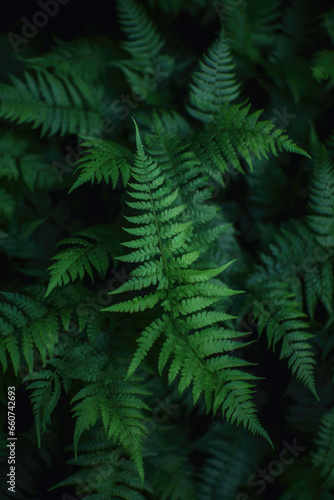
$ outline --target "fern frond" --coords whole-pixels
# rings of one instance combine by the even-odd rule
[[[307,218],[309,225],[314,233],[317,241],[324,247],[329,249],[334,246],[334,169],[327,152],[323,145],[316,159],[313,174],[309,206],[312,212]]]
[[[169,77],[174,67],[174,58],[161,53],[164,43],[150,19],[149,19],[143,6],[132,0],[118,0],[118,15],[121,28],[125,33],[129,39],[121,44],[124,49],[131,57],[132,59],[113,62],[112,64],[121,68],[130,84],[134,90],[140,93],[143,86],[143,81],[149,81],[148,90],[152,84],[151,78],[155,79],[154,87],[163,80]]]
[[[97,271],[105,274],[108,268],[110,259],[115,252],[118,246],[112,233],[112,227],[107,225],[96,225],[74,233],[72,237],[63,240],[56,246],[63,245],[69,245],[69,247],[58,252],[52,259],[56,261],[48,269],[50,272],[50,279],[46,295],[47,297],[55,287],[64,285],[79,278],[82,279],[87,272],[94,282],[93,267]]]
[[[52,356],[54,347],[57,342],[60,330],[60,326],[56,309],[50,312],[44,303],[43,305],[40,301],[26,295],[20,295],[16,293],[5,292],[1,292],[0,313],[1,311],[0,324],[1,333],[0,344],[0,351],[2,351],[1,362],[5,371],[7,367],[5,352],[7,352],[11,359],[16,376],[23,358],[28,367],[30,374],[33,370],[34,358],[34,349],[37,349],[45,365],[47,355]]]
[[[74,466],[80,466],[79,470],[70,476],[51,488],[51,490],[69,485],[73,485],[76,489],[76,495],[85,495],[89,494],[88,498],[98,500],[114,498],[118,498],[124,500],[145,500],[147,493],[153,493],[150,483],[146,481],[142,484],[135,467],[131,461],[125,457],[119,448],[115,447],[113,440],[106,438],[104,430],[98,426],[96,426],[87,432],[85,437],[82,438],[78,446],[78,455],[76,459],[71,459],[67,463]]]
[[[1,134],[0,141],[0,177],[5,177],[9,179],[13,179],[17,180],[19,176],[19,161],[25,154],[28,148],[28,141],[16,135],[12,131],[8,131]]]
[[[14,196],[10,193],[4,189],[0,188],[0,218],[1,216],[6,219],[10,219],[12,216],[14,212],[16,206],[16,202]]]
[[[225,423],[223,424],[214,422],[211,428],[201,439],[197,446],[202,452],[209,454],[199,474],[199,500],[210,500],[214,498],[222,498],[225,500],[236,500],[239,488],[246,484],[246,480],[256,468],[256,464],[259,462],[261,447],[255,437],[249,434],[242,429],[235,429]]]
[[[188,457],[188,453],[187,444],[184,433],[177,425],[159,425],[154,433],[149,436],[147,440],[147,447],[149,454],[145,462],[151,483],[156,496],[162,500],[197,500],[197,485],[194,479],[194,469]]]
[[[80,145],[86,148],[82,154],[79,164],[75,172],[79,172],[79,176],[70,189],[69,193],[86,182],[99,183],[103,180],[108,183],[110,179],[115,190],[120,174],[125,187],[130,177],[130,167],[128,162],[132,157],[128,150],[120,145],[104,139],[83,137],[84,141]]]
[[[145,154],[136,125],[137,151],[132,174],[136,182],[129,184],[136,193],[144,193],[148,200],[144,206],[139,202],[135,208],[141,214],[127,219],[145,228],[150,227],[150,232],[156,235],[155,240],[150,240],[145,251],[147,261],[158,261],[162,269],[163,278],[154,295],[154,302],[160,303],[165,313],[146,328],[138,341],[139,347],[128,370],[128,376],[131,376],[158,337],[165,337],[160,353],[158,367],[160,374],[169,362],[168,380],[170,384],[178,377],[180,394],[192,384],[194,404],[204,393],[207,409],[216,412],[220,407],[227,420],[239,423],[269,439],[267,434],[256,417],[254,405],[250,400],[254,385],[245,381],[255,380],[255,376],[237,369],[250,364],[230,354],[228,352],[245,346],[238,338],[244,335],[224,328],[217,323],[214,316],[206,317],[208,327],[200,330],[194,324],[194,314],[207,311],[209,307],[224,297],[237,293],[222,286],[210,285],[212,275],[220,273],[222,269],[202,271],[192,273],[192,279],[201,282],[189,285],[183,275],[189,266],[183,261],[181,274],[178,263],[188,252],[189,241],[192,231],[191,226],[183,227],[176,236],[170,236],[179,221],[179,213],[176,209],[177,200],[166,183],[157,163]],[[129,300],[103,309],[110,312],[124,310],[131,312],[134,308],[128,309]],[[143,249],[143,237],[133,241],[133,246],[138,248],[130,256]],[[136,297],[138,304],[147,298]],[[167,219],[163,216],[167,209],[169,213]],[[132,282],[138,282],[137,278],[132,278]],[[126,255],[122,260],[129,261]],[[150,306],[154,304],[150,298]]]
[[[330,85],[333,86],[334,82],[334,51],[327,50],[323,50],[316,53],[314,63],[311,69],[314,77],[319,83],[323,80],[330,79]]]
[[[317,447],[311,456],[313,464],[320,468],[321,474],[324,481],[324,486],[330,489],[334,487],[334,408],[329,409],[322,417],[317,437],[314,443]]]
[[[38,444],[41,448],[41,435],[46,429],[48,424],[50,423],[51,415],[59,400],[61,393],[61,383],[56,373],[50,370],[43,370],[35,373],[35,372],[27,376],[25,380],[31,383],[25,388],[34,392],[29,396],[32,404],[36,429]]]
[[[297,153],[310,158],[310,157],[303,149],[298,146],[285,134],[283,130],[276,128],[274,123],[268,120],[263,121],[259,121],[262,111],[257,111],[249,115],[250,104],[234,104],[230,105],[226,103],[221,108],[214,121],[207,126],[194,143],[195,148],[203,153],[206,158],[214,163],[215,167],[224,172],[228,170],[229,164],[242,173],[244,173],[240,160],[240,156],[246,161],[252,172],[252,155],[259,159],[262,157],[268,158],[269,152],[277,156],[279,152],[284,150],[293,153]]]
[[[192,151],[190,139],[191,129],[186,127],[179,119],[177,115],[171,115],[166,112],[158,114],[154,112],[150,133],[145,136],[145,141],[147,149],[153,160],[157,161],[159,166],[171,188],[178,189],[179,197],[182,207],[182,221],[192,221],[194,228],[191,250],[210,248],[211,244],[227,229],[227,224],[220,224],[217,216],[219,207],[207,202],[211,196],[211,191],[208,185],[209,176],[203,170],[203,166],[197,155]]]
[[[117,363],[110,362],[110,350],[104,346],[104,351],[100,351],[85,343],[85,350],[81,344],[78,350],[73,353],[73,359],[77,359],[72,370],[72,377],[86,383],[72,399],[70,403],[76,403],[73,409],[73,415],[76,420],[74,435],[74,450],[76,455],[79,440],[83,432],[96,424],[98,417],[102,419],[107,439],[111,439],[125,451],[132,459],[142,480],[144,476],[142,446],[147,430],[143,422],[144,418],[144,411],[149,409],[148,405],[143,401],[143,397],[150,394],[146,389],[140,386],[141,377],[133,376],[125,381],[126,367],[120,358]],[[86,353],[82,357],[80,353]]]
[[[54,36],[56,43],[51,50],[42,56],[25,59],[21,58],[28,67],[42,69],[56,68],[57,74],[68,75],[76,74],[85,81],[90,81],[95,82],[99,77],[105,73],[108,60],[108,52],[103,45],[104,40],[92,41],[94,40],[80,39],[66,42]]]
[[[50,165],[46,160],[42,154],[29,152],[29,142],[28,137],[24,137],[16,133],[10,131],[3,134],[0,140],[0,178],[5,177],[10,180],[18,181],[22,177],[23,181],[29,188],[32,191],[40,190],[45,188],[50,189],[58,182],[55,176],[50,175]],[[10,203],[8,203],[8,211],[10,208]]]
[[[329,254],[322,255],[318,260],[318,255],[319,248],[313,234],[303,221],[291,220],[281,228],[280,232],[269,246],[270,251],[270,255],[262,256],[262,259],[268,272],[274,280],[280,280],[281,276],[288,276],[288,280],[290,284],[290,289],[295,295],[297,302],[302,306],[304,299],[311,319],[313,320],[318,301],[320,300],[330,315],[332,311],[332,299],[334,287],[334,283],[332,265],[332,260]],[[305,258],[303,259],[299,258],[302,254]],[[319,225],[315,226],[318,231]]]
[[[282,27],[279,20],[280,14],[281,0],[274,0],[269,3],[264,0],[242,0],[236,4],[230,0],[226,0],[224,12],[225,10],[226,31],[229,37],[233,49],[244,56],[246,54],[251,60],[262,61],[262,51],[265,46],[272,45],[277,36],[277,30]]]
[[[89,85],[84,82],[80,77],[73,74],[69,77],[65,76],[61,77],[55,76],[44,70],[37,70],[34,78],[30,73],[25,72],[25,82],[11,76],[12,86],[1,83],[0,88],[0,116],[21,123],[32,123],[33,128],[41,127],[41,136],[47,135],[51,136],[58,132],[62,135],[83,132],[83,123],[86,129],[91,130],[98,128],[100,119],[100,106],[101,92],[98,90],[93,93]]]
[[[281,346],[280,359],[287,359],[289,367],[299,380],[305,384],[314,395],[318,398],[315,386],[314,375],[314,366],[316,362],[314,358],[314,353],[308,340],[315,336],[307,332],[309,325],[306,321],[307,316],[299,310],[298,303],[296,303],[294,294],[289,291],[288,287],[285,283],[278,281],[273,281],[270,275],[262,282],[256,274],[255,274],[250,283],[253,289],[252,311],[256,320],[258,320],[257,328],[260,336],[265,329],[268,340],[268,347],[275,349],[277,342],[282,341]]]
[[[222,105],[234,101],[239,95],[239,91],[240,83],[237,82],[234,71],[235,65],[230,50],[228,42],[222,30],[218,37],[199,63],[199,71],[194,74],[192,78],[193,82],[190,86],[190,98],[191,106],[187,107],[189,113],[195,118],[203,122],[208,122],[212,121]]]

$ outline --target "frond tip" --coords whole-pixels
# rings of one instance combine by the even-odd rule
[[[106,307],[104,311],[136,312],[159,304],[163,311],[143,332],[138,341],[139,346],[128,369],[127,377],[133,374],[158,338],[162,341],[158,364],[160,375],[168,363],[168,379],[170,384],[178,377],[180,394],[191,385],[194,405],[200,396],[204,396],[208,411],[216,412],[220,407],[225,418],[231,422],[241,423],[253,432],[270,439],[257,418],[251,398],[253,387],[252,383],[257,377],[239,369],[251,364],[233,355],[234,351],[247,345],[240,340],[247,332],[241,333],[223,327],[221,323],[227,316],[214,314],[213,306],[219,301],[238,292],[211,282],[212,278],[222,272],[230,263],[215,270],[197,269],[195,264],[201,252],[191,252],[192,222],[182,222],[178,192],[166,183],[157,163],[146,154],[140,139],[136,122],[137,152],[132,172],[135,182],[129,184],[132,190],[129,194],[137,200],[130,205],[139,214],[126,218],[137,226],[135,233],[131,227],[127,232],[139,236],[127,244],[132,251],[120,259],[126,262],[142,262],[131,274],[130,280],[120,288],[122,292],[155,288],[155,292]],[[191,253],[192,259],[186,261]]]
[[[86,272],[94,281],[93,272],[93,268],[100,272],[105,274],[108,268],[110,259],[114,253],[117,245],[113,236],[111,226],[105,225],[97,225],[74,233],[73,237],[62,240],[59,245],[68,245],[68,247],[57,253],[52,259],[56,261],[49,267],[50,275],[50,280],[47,291],[45,296],[48,296],[55,287],[64,285],[78,278],[83,279]]]
[[[222,105],[234,101],[239,95],[240,83],[237,82],[234,72],[235,65],[234,65],[227,39],[222,31],[217,39],[200,62],[200,71],[193,74],[193,82],[190,86],[190,99],[191,105],[187,108],[189,113],[195,118],[206,123],[212,121]]]
[[[75,172],[80,174],[77,179],[69,190],[69,193],[84,183],[89,181],[93,184],[95,182],[99,183],[103,180],[107,183],[111,180],[114,190],[121,175],[125,187],[130,177],[130,171],[129,160],[133,157],[126,148],[119,145],[108,140],[81,136],[84,141],[80,144],[85,148]]]
[[[203,132],[201,133],[200,140],[193,144],[198,151],[203,153],[207,160],[212,161],[217,168],[222,172],[228,171],[228,165],[232,165],[234,168],[244,174],[240,159],[241,156],[253,171],[252,156],[259,159],[262,157],[268,159],[268,152],[276,155],[283,150],[293,153],[297,153],[310,158],[309,154],[297,145],[285,134],[283,130],[276,128],[274,122],[267,120],[259,120],[262,110],[249,114],[251,104],[242,103],[230,105],[226,102],[222,106],[214,121],[207,125]]]

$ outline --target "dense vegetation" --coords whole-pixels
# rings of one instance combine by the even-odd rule
[[[0,363],[2,367],[1,402],[1,477],[4,498],[73,500],[78,499],[247,500],[261,498],[288,500],[334,500],[334,400],[333,387],[334,133],[331,122],[334,78],[334,9],[328,11],[325,2],[304,0],[234,0],[207,2],[200,0],[118,0],[112,11],[109,32],[99,32],[94,21],[76,37],[55,38],[51,45],[41,27],[30,38],[10,30],[1,38],[8,73],[2,68],[0,88],[0,255],[2,278],[0,297]],[[7,387],[16,387],[16,491],[8,492]]]

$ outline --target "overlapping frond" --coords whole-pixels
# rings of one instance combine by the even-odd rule
[[[32,372],[34,363],[34,349],[38,352],[45,365],[47,355],[52,355],[54,347],[57,341],[61,326],[59,323],[56,310],[49,311],[45,304],[42,304],[37,300],[26,295],[21,295],[17,293],[1,292],[0,313],[1,311],[0,324],[1,333],[0,342],[0,360],[5,372],[7,365],[7,360],[6,353],[8,354],[12,362],[15,374],[17,374],[23,360],[31,373]]]
[[[244,173],[241,162],[241,157],[252,170],[252,157],[260,159],[263,157],[268,159],[268,152],[277,156],[278,152],[287,151],[291,153],[297,153],[309,157],[307,153],[293,142],[281,129],[276,128],[274,122],[267,120],[259,120],[262,110],[250,114],[250,104],[232,104],[224,103],[214,121],[207,126],[194,143],[194,147],[200,152],[222,172],[228,171],[228,166],[232,166],[242,173]]]
[[[325,80],[330,79],[331,87],[334,83],[334,50],[324,50],[316,53],[313,65],[311,69],[314,76],[318,82]]]
[[[120,175],[125,186],[130,178],[130,169],[129,160],[133,157],[126,148],[105,139],[91,138],[86,137],[80,145],[85,148],[75,172],[80,174],[69,191],[69,193],[86,182],[99,183],[103,180],[107,183],[111,181],[114,189],[116,188]]]
[[[108,225],[96,225],[74,233],[72,237],[63,240],[57,245],[68,245],[68,247],[59,251],[52,259],[56,261],[47,269],[50,271],[50,279],[46,295],[47,296],[55,287],[65,285],[72,281],[75,281],[78,277],[82,280],[86,272],[94,282],[93,269],[100,273],[106,273],[111,258],[118,246],[117,239],[116,242],[112,231],[112,227]]]
[[[74,450],[76,455],[80,437],[84,431],[95,425],[98,419],[102,420],[107,439],[112,439],[114,443],[122,448],[132,459],[142,480],[144,476],[143,459],[142,449],[147,430],[143,422],[145,413],[149,408],[142,398],[150,393],[142,386],[142,379],[137,375],[125,380],[127,367],[120,358],[116,363],[110,360],[110,353],[109,349],[99,350],[85,343],[85,351],[80,344],[80,352],[86,352],[82,359],[76,354],[77,363],[72,372],[73,379],[80,380],[84,385],[70,401],[75,404],[73,408],[73,416],[76,420],[74,435]]]
[[[128,193],[137,201],[127,203],[140,214],[126,218],[137,226],[125,230],[139,238],[125,243],[132,251],[120,259],[126,262],[142,262],[132,273],[132,278],[113,293],[157,287],[152,292],[105,308],[107,312],[133,312],[153,307],[159,303],[164,312],[145,329],[138,340],[139,345],[128,370],[128,376],[132,375],[159,337],[163,342],[159,356],[158,367],[160,375],[168,363],[168,380],[170,384],[179,377],[179,393],[192,386],[194,404],[204,394],[208,411],[216,412],[220,407],[226,419],[232,422],[241,423],[252,431],[270,439],[258,420],[251,398],[255,376],[240,369],[251,364],[235,356],[230,352],[248,345],[240,340],[244,334],[224,328],[220,323],[228,318],[224,313],[218,318],[209,308],[222,299],[238,292],[210,282],[211,278],[220,274],[230,263],[213,270],[197,270],[190,265],[198,259],[199,252],[189,252],[188,247],[192,229],[191,222],[178,222],[183,209],[182,205],[177,204],[178,192],[170,189],[156,162],[146,155],[137,130],[137,152],[132,173],[135,182],[128,182],[133,191]]]
[[[263,0],[241,0],[236,3],[232,0],[227,0],[223,5],[223,9],[224,23],[233,48],[240,54],[246,54],[251,59],[257,61],[261,61],[261,51],[267,46],[273,44],[277,30],[281,27],[280,18],[280,12],[281,0],[274,0],[270,2]]]
[[[11,77],[12,85],[1,83],[0,88],[0,116],[19,123],[31,123],[33,128],[41,127],[41,136],[47,135],[51,136],[57,133],[61,135],[77,133],[86,130],[93,130],[98,128],[100,119],[100,109],[101,93],[97,88],[93,92],[89,85],[77,75],[65,76],[56,76],[49,72],[41,69],[36,71],[35,76],[28,72],[24,73],[25,81],[20,80],[16,77]]]
[[[64,41],[55,37],[56,44],[52,47],[50,51],[38,57],[32,57],[27,59],[23,59],[28,67],[44,69],[55,68],[57,71],[67,75],[76,74],[85,81],[91,81],[96,82],[97,78],[105,73],[108,59],[108,52],[103,45],[103,39],[100,44],[95,41],[84,39],[79,39],[72,41]]]
[[[122,454],[118,448],[116,448],[112,439],[106,439],[104,428],[97,426],[89,430],[79,443],[78,448],[78,458],[69,460],[67,463],[81,468],[73,474],[52,488],[53,489],[71,485],[75,487],[77,495],[85,495],[89,494],[88,498],[99,500],[113,498],[118,498],[124,500],[145,500],[147,493],[152,493],[152,488],[147,480],[142,484],[135,467],[131,461]]]
[[[330,489],[334,487],[334,408],[330,408],[322,417],[317,437],[315,440],[316,449],[312,454],[312,460],[315,466],[320,467],[321,475],[324,481],[324,486]]]
[[[168,55],[162,54],[164,42],[141,4],[132,0],[118,0],[118,15],[121,27],[128,39],[121,44],[124,49],[130,56],[130,59],[112,62],[112,64],[121,68],[133,89],[139,93],[143,92],[154,91],[157,85],[168,78],[174,67],[174,58]]]
[[[299,380],[305,384],[316,397],[318,397],[315,386],[314,373],[314,368],[316,363],[313,350],[309,341],[313,336],[309,331],[309,324],[307,321],[307,315],[300,311],[299,305],[295,300],[295,294],[291,292],[286,284],[278,279],[275,282],[269,273],[266,277],[262,270],[261,274],[254,274],[251,280],[249,280],[249,285],[252,291],[251,306],[254,319],[257,320],[257,328],[260,335],[265,331],[268,339],[268,347],[275,349],[277,343],[281,341],[280,355],[280,359],[287,359],[289,367]]]
[[[280,279],[280,276],[287,280],[290,290],[295,294],[296,300],[301,306],[305,303],[312,321],[314,318],[315,310],[320,300],[330,315],[332,311],[332,300],[334,288],[334,281],[332,265],[332,256],[320,247],[309,228],[303,221],[291,220],[289,224],[285,224],[269,246],[270,255],[262,256],[262,259],[271,276],[275,279]],[[315,226],[318,231],[319,225]]]
[[[56,372],[48,369],[47,369],[29,374],[25,379],[29,384],[26,389],[33,391],[30,397],[33,409],[37,438],[39,448],[41,445],[41,434],[46,431],[47,426],[50,422],[52,413],[57,405],[61,394],[61,382]]]
[[[314,233],[316,239],[324,248],[331,249],[334,247],[334,169],[327,152],[323,145],[317,157],[313,171],[313,176],[310,194],[310,199],[309,206],[312,212],[307,218],[309,225]]]
[[[215,422],[210,429],[199,442],[197,446],[203,452],[209,455],[200,471],[199,496],[199,500],[211,500],[215,498],[221,498],[225,500],[236,500],[239,488],[246,484],[247,479],[255,469],[260,457],[260,449],[255,437],[249,434],[242,429],[235,429],[225,423],[222,425]]]
[[[195,72],[192,78],[193,82],[190,86],[190,99],[191,105],[187,108],[189,113],[195,118],[203,122],[211,122],[223,104],[233,102],[239,95],[240,84],[236,79],[234,71],[235,65],[232,57],[227,39],[222,31],[216,40],[203,57],[199,64],[199,71]]]

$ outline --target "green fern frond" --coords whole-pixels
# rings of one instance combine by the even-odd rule
[[[78,442],[83,432],[96,424],[98,418],[102,419],[107,439],[111,439],[127,453],[132,459],[142,480],[144,479],[144,475],[142,449],[147,430],[143,422],[144,418],[144,411],[151,408],[143,401],[143,397],[150,394],[145,388],[140,386],[142,378],[134,376],[125,381],[126,367],[121,359],[116,363],[110,361],[110,350],[105,346],[103,352],[85,343],[83,350],[82,343],[72,356],[76,361],[71,373],[72,377],[85,383],[82,389],[72,398],[71,403],[76,403],[73,409],[73,416],[76,420],[74,435],[74,451],[77,456]],[[85,353],[81,360],[81,353]]]
[[[44,70],[37,70],[34,78],[30,73],[25,72],[25,82],[11,76],[12,85],[0,84],[0,116],[21,123],[32,123],[33,128],[41,127],[41,136],[47,135],[51,136],[58,132],[62,135],[83,132],[83,124],[85,124],[85,129],[92,130],[99,127],[100,115],[99,107],[102,93],[98,90],[92,91],[89,85],[84,82],[80,77],[73,74],[69,76],[55,76]]]
[[[262,259],[268,272],[274,280],[280,280],[281,276],[287,277],[290,284],[290,291],[294,293],[297,302],[302,306],[305,298],[305,302],[310,316],[313,321],[315,310],[320,300],[330,315],[332,311],[332,299],[334,287],[334,282],[332,266],[332,258],[318,246],[313,234],[305,223],[301,221],[292,220],[283,226],[271,244],[269,245],[270,255],[262,255]],[[319,225],[314,225],[318,231]],[[304,255],[302,260],[300,255]]]
[[[309,206],[312,212],[307,218],[309,225],[314,233],[317,241],[324,247],[330,249],[334,246],[334,169],[324,145],[319,152],[314,167]]]
[[[186,438],[184,434],[177,425],[165,425],[157,426],[156,432],[152,433],[148,438],[146,443],[149,455],[145,461],[145,465],[155,494],[160,500],[197,500],[197,485],[194,479],[195,471],[187,455],[188,450]]]
[[[42,370],[31,374],[26,377],[25,381],[31,382],[25,389],[34,391],[30,396],[30,398],[32,404],[36,429],[38,444],[41,448],[41,434],[46,431],[47,425],[50,423],[51,415],[55,408],[59,400],[61,393],[61,383],[57,375],[57,373],[50,370]]]
[[[327,50],[323,50],[316,53],[314,63],[311,69],[314,77],[319,83],[323,80],[330,79],[330,85],[333,86],[334,82],[334,51]]]
[[[130,40],[122,42],[123,47],[134,59],[136,58],[143,62],[151,61],[158,57],[164,44],[161,38],[153,24],[148,18],[144,8],[140,5],[131,0],[120,0],[118,4],[118,14],[121,26]]]
[[[147,2],[152,9],[158,7],[162,12],[167,13],[172,13],[175,17],[179,13],[180,9],[186,9],[192,12],[200,7],[205,7],[205,0],[147,0]]]
[[[74,474],[52,487],[49,491],[61,487],[72,485],[76,488],[76,495],[90,495],[85,498],[93,500],[98,500],[116,498],[124,500],[145,500],[147,493],[154,493],[148,481],[146,481],[142,484],[135,467],[131,461],[123,455],[120,449],[115,447],[113,440],[106,438],[104,429],[96,426],[87,432],[78,445],[78,457],[67,462],[68,464],[81,467]]]
[[[10,356],[16,376],[23,358],[28,367],[30,374],[33,370],[34,358],[34,348],[39,353],[45,366],[47,354],[52,356],[54,347],[57,342],[60,330],[60,326],[56,310],[50,312],[46,305],[31,297],[8,292],[1,292],[0,312],[1,312],[0,322],[1,336],[0,341],[1,361],[4,371],[7,369],[6,352]]]
[[[284,283],[277,280],[275,283],[269,274],[261,284],[261,277],[255,274],[249,283],[253,290],[252,311],[254,315],[254,319],[259,321],[257,327],[260,336],[265,329],[268,340],[268,347],[272,347],[275,351],[276,344],[281,341],[280,359],[287,359],[289,367],[299,380],[306,385],[313,394],[318,398],[315,386],[314,375],[314,367],[316,363],[311,344],[307,341],[315,336],[307,332],[309,325],[306,321],[307,316],[299,310],[298,304],[295,300],[294,294],[290,292],[288,286]]]
[[[191,106],[187,107],[189,113],[195,118],[203,122],[208,122],[212,121],[222,105],[233,101],[238,98],[240,83],[237,82],[234,71],[235,65],[230,50],[228,42],[222,30],[221,33],[199,63],[199,71],[194,74],[192,78],[193,82],[190,86],[190,98]]]
[[[180,213],[177,209],[175,193],[171,192],[156,162],[146,155],[136,125],[137,152],[132,173],[136,183],[128,183],[134,191],[130,194],[136,198],[137,194],[143,195],[146,203],[136,202],[131,205],[141,214],[126,219],[140,226],[146,234],[153,234],[153,237],[140,237],[133,242],[134,251],[121,259],[127,262],[153,262],[153,267],[158,266],[162,275],[155,293],[133,299],[105,308],[109,312],[124,311],[131,312],[153,306],[159,302],[165,312],[146,328],[138,341],[139,347],[128,370],[128,377],[134,372],[153,344],[160,337],[165,337],[159,356],[158,367],[160,374],[169,362],[168,380],[170,384],[179,376],[179,393],[192,385],[194,404],[204,393],[207,409],[215,413],[220,407],[227,420],[232,422],[243,423],[245,427],[270,439],[255,415],[255,408],[250,398],[253,391],[253,385],[248,382],[257,378],[253,375],[237,369],[250,364],[228,353],[246,345],[238,340],[244,335],[224,328],[212,317],[207,316],[207,327],[200,330],[194,325],[195,315],[201,311],[205,312],[211,306],[226,296],[238,293],[223,286],[217,286],[209,284],[213,271],[193,271],[191,275],[196,284],[188,284],[183,275],[189,267],[185,260],[180,267],[182,256],[187,255],[192,229],[188,224],[178,224]],[[140,288],[152,284],[143,280]],[[138,282],[137,278],[133,277],[132,282]],[[215,275],[223,270],[217,269]],[[143,269],[144,263],[138,269]]]
[[[149,102],[155,102],[154,92],[158,86],[161,88],[172,72],[174,68],[174,58],[168,55],[162,54],[164,43],[142,5],[132,0],[118,0],[118,16],[121,27],[128,39],[121,44],[124,50],[129,54],[131,58],[119,61],[115,61],[111,64],[120,68],[124,73],[133,90]]]
[[[0,217],[7,219],[11,218],[14,212],[16,206],[16,202],[14,196],[3,188],[0,188]]]
[[[198,151],[203,153],[208,160],[212,161],[216,168],[223,172],[227,171],[229,164],[242,173],[244,173],[239,157],[242,157],[249,166],[252,172],[252,155],[259,159],[262,157],[268,158],[269,152],[277,156],[279,152],[284,150],[293,153],[297,153],[310,158],[310,157],[303,149],[298,146],[285,134],[283,130],[276,128],[274,123],[268,120],[263,121],[259,121],[262,110],[249,114],[251,104],[234,104],[230,105],[226,102],[221,108],[214,121],[207,126],[196,139],[194,145]]]
[[[86,148],[82,154],[77,168],[75,172],[79,172],[79,176],[70,189],[69,193],[86,182],[99,183],[103,180],[107,183],[111,180],[114,190],[121,175],[125,187],[130,177],[130,167],[129,162],[132,158],[132,154],[124,147],[110,141],[103,139],[83,137],[84,141],[80,145]]]
[[[108,52],[104,46],[104,39],[96,41],[84,39],[79,39],[71,41],[64,41],[54,36],[56,44],[43,56],[28,58],[29,59],[19,58],[25,62],[26,66],[36,69],[44,69],[55,68],[58,74],[67,75],[71,75],[75,74],[85,81],[90,81],[94,82],[105,73],[108,59]]]
[[[209,176],[203,170],[203,165],[192,149],[190,139],[191,130],[182,123],[177,115],[171,115],[166,112],[158,114],[154,111],[150,132],[145,137],[147,149],[153,160],[158,162],[159,167],[166,177],[166,181],[174,189],[178,189],[179,199],[183,207],[182,214],[182,221],[192,221],[194,228],[191,250],[208,249],[212,244],[227,228],[227,224],[220,224],[217,215],[220,207],[207,203],[211,196],[211,191],[208,185]],[[183,136],[181,140],[179,135]]]
[[[227,0],[224,4],[224,19],[228,36],[233,49],[244,56],[246,54],[250,59],[262,62],[262,51],[265,46],[272,45],[277,36],[277,30],[282,27],[279,19],[281,14],[280,9],[282,3],[281,0],[274,0],[270,2],[263,0],[240,0],[237,4],[232,0]]]
[[[96,225],[74,233],[72,237],[63,240],[56,246],[63,245],[69,245],[69,247],[58,252],[52,259],[56,261],[48,269],[50,272],[50,279],[46,295],[47,297],[55,287],[64,285],[79,278],[82,279],[87,272],[94,282],[93,269],[100,273],[105,274],[108,268],[110,259],[118,247],[118,245],[112,233],[112,227],[108,225]]]
[[[334,487],[334,408],[329,409],[322,417],[317,437],[314,444],[317,446],[316,450],[311,454],[312,461],[314,465],[320,468],[322,478],[323,478],[325,487],[330,489]]]
[[[9,179],[17,180],[19,177],[19,162],[22,157],[24,158],[26,152],[28,148],[28,141],[21,137],[15,134],[11,131],[8,131],[1,134],[0,141],[0,178],[5,177]]]
[[[259,462],[261,447],[255,437],[249,434],[242,429],[234,428],[227,424],[222,424],[214,422],[209,431],[202,437],[197,446],[200,451],[209,455],[200,471],[199,478],[199,500],[210,500],[216,498],[222,498],[225,500],[235,500],[238,495],[239,488],[246,484],[247,479],[256,468],[256,464]]]

